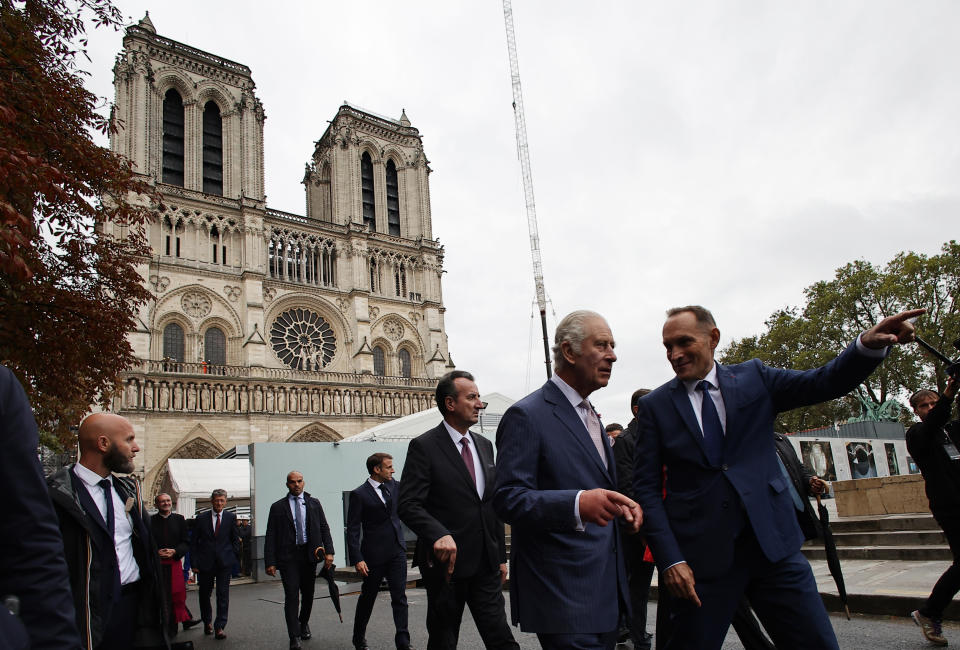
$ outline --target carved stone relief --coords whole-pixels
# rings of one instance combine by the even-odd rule
[[[212,306],[210,298],[202,292],[196,291],[191,291],[184,294],[182,298],[181,303],[184,312],[189,316],[193,318],[200,318],[204,317],[210,313]]]
[[[399,320],[392,318],[385,320],[382,326],[383,330],[387,337],[394,341],[399,341],[403,336],[404,330],[404,326]]]

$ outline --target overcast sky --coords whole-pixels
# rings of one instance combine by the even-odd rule
[[[637,387],[654,387],[673,377],[659,339],[665,308],[697,302],[713,310],[722,334],[721,342],[762,332],[764,319],[778,308],[802,303],[802,289],[857,257],[881,264],[903,249],[935,255],[944,241],[957,236],[960,168],[960,85],[958,81],[960,2],[896,2],[581,2],[517,1],[514,9],[551,328],[572,309],[591,308],[608,317],[620,355],[610,385],[591,396],[606,420],[627,423],[629,394]],[[512,100],[502,5],[494,0],[385,2],[145,2],[121,0],[117,5],[134,21],[148,9],[159,34],[250,66],[267,118],[265,125],[266,188],[269,207],[304,214],[303,169],[317,140],[343,101],[395,118],[404,110],[420,132],[433,172],[430,176],[434,234],[445,247],[444,299],[450,351],[458,367],[475,372],[480,389],[520,398],[545,379],[538,320],[531,320],[534,286],[511,104]],[[121,46],[121,34],[97,29],[91,36],[90,89],[112,99],[112,63]]]

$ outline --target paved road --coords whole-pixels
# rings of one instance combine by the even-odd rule
[[[231,607],[226,641],[217,641],[203,635],[200,627],[179,634],[177,640],[193,640],[197,648],[224,650],[228,648],[273,648],[284,649],[288,647],[282,609],[283,593],[278,581],[269,583],[236,585],[231,588]],[[842,648],[846,650],[885,650],[920,649],[929,647],[909,618],[855,616],[849,622],[842,616],[831,616]],[[347,595],[342,598],[344,622],[340,623],[329,599],[321,596],[326,594],[325,586],[318,582],[318,594],[311,622],[314,638],[304,643],[305,650],[352,650],[351,639],[353,614],[357,599],[357,595]],[[391,650],[393,646],[393,628],[388,593],[381,592],[368,629],[367,640],[373,650]],[[422,589],[407,590],[410,609],[410,627],[414,646],[424,650],[427,642],[424,623],[426,611],[426,595]],[[465,613],[459,647],[468,650],[479,649],[483,646],[469,613]],[[525,650],[539,648],[535,636],[514,630],[518,641]],[[960,642],[960,625],[948,624],[944,633],[956,643]],[[199,612],[196,590],[188,593],[188,605],[195,614]],[[732,632],[723,647],[727,650],[743,648]],[[650,604],[649,621],[655,621],[656,605]]]

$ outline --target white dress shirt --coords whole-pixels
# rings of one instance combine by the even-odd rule
[[[382,483],[377,481],[372,478],[368,478],[367,481],[374,489],[375,492],[380,499],[382,503],[386,504],[386,500],[381,490]]]
[[[120,574],[121,585],[130,584],[140,579],[139,567],[134,556],[132,542],[132,523],[130,518],[112,480],[112,475],[103,477],[78,463],[74,467],[73,471],[84,485],[97,508],[104,522],[107,521],[106,501],[104,491],[99,482],[105,478],[110,479],[112,485],[111,492],[113,499],[114,521],[114,542]]]
[[[469,447],[471,447],[470,452],[473,459],[478,495],[482,498],[484,494],[485,482],[485,473],[480,460],[475,441],[469,432],[466,436],[460,433],[453,428],[443,419],[443,424],[455,445],[458,452],[462,455],[462,450],[463,446],[462,439],[468,436],[470,437]]]
[[[589,427],[587,421],[587,417],[596,417],[590,408],[590,410],[584,409],[581,405],[584,399],[580,394],[557,375],[554,373],[550,380],[555,384],[577,413],[589,435]],[[575,529],[579,531],[585,530],[580,516],[579,505],[580,498],[583,490],[579,490],[576,495],[574,505],[574,513],[576,524]]]
[[[298,545],[305,544],[307,540],[305,538],[307,534],[306,525],[306,510],[303,493],[295,497],[288,492],[288,500],[291,510],[291,514],[295,523],[297,519],[296,507],[300,509],[300,512],[304,539],[297,539],[296,542]]]

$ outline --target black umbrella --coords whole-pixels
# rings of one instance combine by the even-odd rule
[[[846,613],[848,620],[850,620],[850,612],[847,603],[847,596],[844,579],[840,562],[837,552],[836,544],[829,523],[829,515],[826,507],[822,504],[820,494],[816,496],[818,507],[818,512],[821,525],[825,552],[829,570],[834,579],[837,586],[840,599]]]
[[[340,599],[340,591],[338,586],[335,581],[335,572],[336,566],[332,564],[327,568],[325,564],[318,575],[324,578],[328,585],[329,594],[342,624],[343,620]]]

